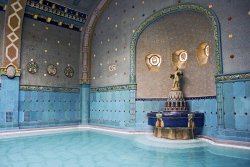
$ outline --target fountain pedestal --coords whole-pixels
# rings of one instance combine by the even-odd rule
[[[204,124],[204,115],[203,113],[195,112],[189,112],[187,103],[184,98],[183,95],[182,91],[178,90],[171,90],[169,94],[168,98],[165,104],[165,110],[160,112],[151,112],[147,114],[148,118],[148,124],[155,127],[154,130],[154,134],[156,137],[160,137],[174,140],[177,139],[193,139],[195,134],[194,133],[194,128],[197,127],[202,127]]]
[[[192,128],[178,127],[174,128],[170,128],[166,127],[167,128],[161,128],[155,127],[154,132],[154,136],[164,138],[175,140],[181,139],[184,140],[189,139],[193,139],[194,137],[193,130]]]

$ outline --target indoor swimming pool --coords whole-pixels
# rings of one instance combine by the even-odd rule
[[[207,142],[201,140],[179,141],[172,141],[154,138],[152,135],[146,134],[122,134],[92,130],[74,130],[57,133],[29,135],[30,136],[6,137],[0,139],[0,167],[82,167],[151,167],[155,166],[162,167],[192,167],[239,167],[249,166],[250,162],[250,149],[243,149],[224,147],[212,145]]]

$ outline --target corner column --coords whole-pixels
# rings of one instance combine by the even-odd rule
[[[81,122],[84,126],[85,125],[89,123],[90,113],[90,85],[88,84],[82,84],[81,87]]]

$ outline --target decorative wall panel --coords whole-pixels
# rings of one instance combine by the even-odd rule
[[[0,47],[1,45],[0,50],[0,62],[2,62],[3,54],[4,56],[3,51],[3,46],[2,48],[3,44],[3,39],[4,25],[4,12],[2,11],[0,11]]]
[[[26,0],[9,0],[5,14],[5,18],[4,39],[4,57],[2,65],[2,74],[6,75],[7,71],[6,69],[10,66],[14,66],[13,67],[15,71],[14,75],[19,76],[20,76],[20,59],[21,41],[21,37],[22,27],[23,17],[25,9],[26,4]]]
[[[21,63],[22,73],[21,81],[21,85],[53,86],[62,87],[79,87],[79,71],[80,49],[80,32],[75,31],[52,25],[27,18],[24,18],[23,36],[22,49],[21,55],[22,55]],[[32,74],[28,70],[26,65],[31,62],[35,62],[39,67],[36,73]],[[74,70],[74,74],[70,77],[65,76],[65,68],[71,66]],[[47,70],[49,65],[54,65],[56,68],[55,75],[49,75]]]

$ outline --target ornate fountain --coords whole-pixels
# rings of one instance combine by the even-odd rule
[[[183,74],[179,67],[184,68],[183,60],[179,64],[174,63],[175,67],[175,72],[169,76],[173,79],[173,83],[171,91],[169,93],[167,100],[165,104],[165,110],[158,112],[151,112],[147,114],[148,118],[148,124],[154,127],[154,136],[159,137],[170,139],[193,139],[195,135],[194,130],[195,127],[202,127],[204,124],[204,114],[197,112],[191,112],[188,110],[188,106],[180,86],[180,80]],[[181,61],[181,54],[179,54],[178,57]],[[173,63],[174,59],[175,55],[173,55]],[[185,62],[187,58],[187,54],[185,60]]]

